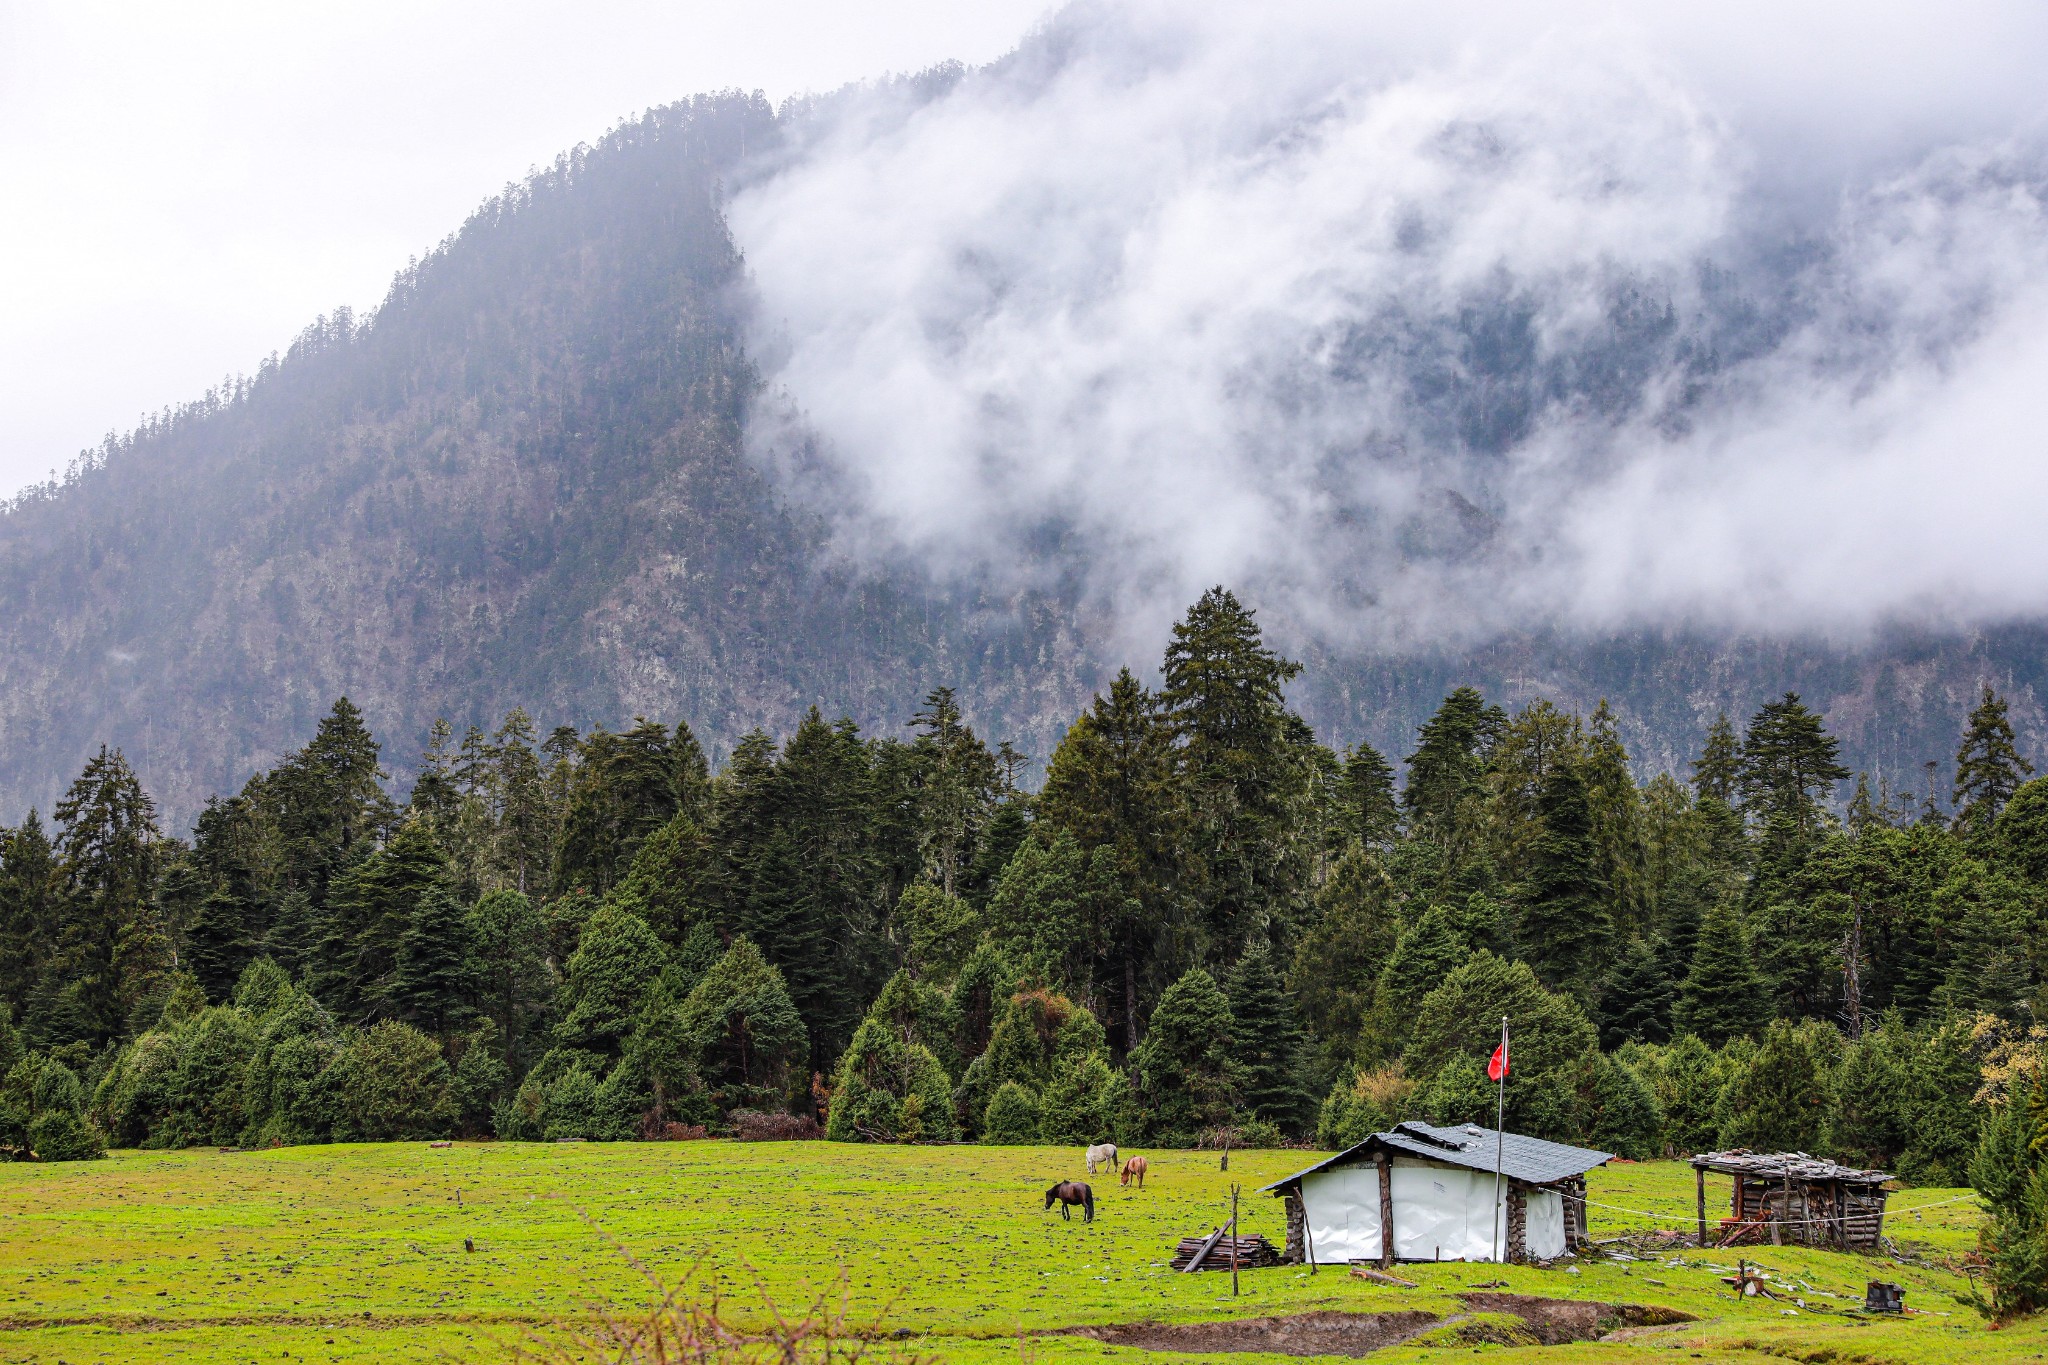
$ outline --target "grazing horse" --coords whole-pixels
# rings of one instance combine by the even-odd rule
[[[1148,1166],[1147,1159],[1142,1156],[1133,1156],[1124,1163],[1121,1172],[1120,1183],[1127,1187],[1135,1176],[1139,1187],[1142,1191]]]
[[[1114,1143],[1103,1143],[1086,1148],[1086,1161],[1088,1173],[1095,1175],[1098,1163],[1104,1163],[1108,1169],[1114,1170],[1118,1163],[1118,1151]]]
[[[1055,1201],[1059,1201],[1063,1219],[1071,1221],[1070,1205],[1080,1204],[1084,1209],[1084,1222],[1092,1222],[1094,1211],[1094,1203],[1091,1186],[1082,1182],[1060,1182],[1046,1192],[1044,1208],[1050,1209]]]

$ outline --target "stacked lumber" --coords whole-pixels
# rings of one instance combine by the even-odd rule
[[[1234,1251],[1239,1270],[1278,1265],[1281,1260],[1280,1252],[1262,1236],[1254,1234],[1245,1237],[1217,1236],[1195,1269],[1229,1271]],[[1172,1265],[1175,1270],[1185,1270],[1212,1238],[1205,1236],[1183,1238],[1177,1246]]]

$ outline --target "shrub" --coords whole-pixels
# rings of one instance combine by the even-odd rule
[[[792,1071],[808,1058],[809,1044],[805,1025],[788,994],[783,976],[746,938],[739,938],[695,987],[681,1007],[681,1023],[713,1099],[723,1111],[758,1107],[787,1099]]]
[[[1128,1086],[1122,1075],[1113,1069],[1099,1051],[1061,1063],[1039,1099],[1038,1140],[1049,1145],[1088,1145],[1123,1137]]]
[[[741,1109],[727,1116],[734,1138],[741,1141],[788,1141],[817,1140],[823,1136],[815,1119],[807,1115],[795,1115],[783,1112],[773,1113]]]
[[[915,1041],[905,1042],[904,1031],[873,1012],[856,1032],[836,1074],[825,1136],[836,1141],[882,1141],[953,1140],[958,1134],[951,1112],[951,1082],[930,1050]]]
[[[388,1141],[441,1137],[452,1131],[455,1119],[448,1068],[435,1042],[411,1026],[389,1019],[350,1035],[331,1068],[336,1108],[333,1134],[336,1141]]]
[[[1395,1124],[1413,1116],[1414,1085],[1398,1061],[1382,1067],[1357,1071],[1340,1081],[1322,1107],[1315,1137],[1319,1146],[1327,1150],[1342,1150],[1355,1145],[1374,1133],[1391,1129]]]
[[[84,1090],[74,1071],[48,1054],[28,1053],[11,1068],[0,1087],[0,1127],[10,1131],[0,1137],[17,1151],[43,1161],[93,1160],[104,1155],[103,1140],[86,1116]]]
[[[992,1145],[1030,1145],[1038,1140],[1040,1114],[1038,1100],[1017,1081],[1006,1081],[998,1088],[988,1104],[982,1123],[982,1141]]]
[[[1130,1074],[1148,1133],[1162,1144],[1186,1144],[1200,1128],[1232,1122],[1240,1103],[1246,1072],[1237,1058],[1235,1022],[1228,999],[1208,971],[1195,967],[1166,989],[1154,1010],[1146,1038],[1129,1056]]]

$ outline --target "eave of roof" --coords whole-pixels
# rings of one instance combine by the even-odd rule
[[[1470,1125],[1442,1127],[1408,1121],[1387,1132],[1376,1133],[1344,1151],[1262,1188],[1262,1192],[1281,1190],[1316,1172],[1345,1164],[1360,1155],[1381,1150],[1492,1172],[1498,1164],[1503,1176],[1528,1184],[1543,1184],[1581,1174],[1609,1160],[1613,1154]]]

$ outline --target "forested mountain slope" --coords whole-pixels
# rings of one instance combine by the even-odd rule
[[[962,622],[882,583],[853,584],[820,568],[814,530],[785,512],[738,452],[752,377],[723,304],[740,265],[715,203],[720,176],[774,128],[765,103],[738,96],[697,100],[647,115],[485,207],[439,250],[403,273],[374,319],[324,318],[246,386],[196,405],[100,452],[60,490],[26,498],[0,521],[0,715],[0,805],[47,803],[85,750],[104,740],[126,749],[172,811],[189,816],[200,798],[297,745],[336,694],[347,692],[397,738],[392,755],[402,772],[434,716],[487,719],[523,698],[542,700],[548,722],[629,721],[633,713],[701,716],[715,737],[792,721],[811,700],[863,714],[892,712],[942,656],[976,669],[1001,640],[971,639]]]
[[[324,318],[260,373],[97,451],[61,484],[18,499],[0,527],[0,814],[47,807],[101,742],[124,749],[176,829],[202,802],[302,744],[336,695],[360,704],[402,785],[435,717],[490,725],[517,703],[543,725],[628,725],[636,714],[688,722],[716,755],[754,725],[786,734],[809,705],[896,733],[930,685],[958,685],[981,729],[1042,758],[1119,659],[1109,629],[1059,601],[930,586],[917,572],[835,559],[816,508],[793,508],[745,453],[745,423],[760,380],[740,341],[744,264],[720,211],[726,184],[780,137],[776,113],[760,99],[727,94],[653,111],[510,190],[404,273],[373,318]],[[1509,705],[1541,695],[1582,710],[1610,697],[1631,750],[1650,769],[1681,764],[1718,711],[1741,715],[1789,687],[1826,712],[1850,762],[1922,791],[1921,761],[1953,753],[1955,720],[1987,679],[2009,698],[2024,749],[2040,752],[2045,635],[2038,629],[1891,639],[1864,648],[1654,632],[1603,640],[1533,633],[1447,657],[1335,653],[1270,611],[1272,635],[1307,664],[1293,702],[1331,740],[1369,739],[1398,755],[1446,691],[1469,682]],[[1046,553],[1083,559],[1090,547],[1070,542]]]

